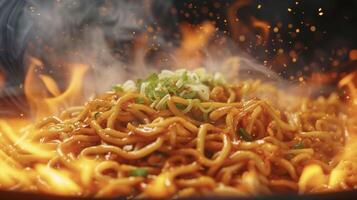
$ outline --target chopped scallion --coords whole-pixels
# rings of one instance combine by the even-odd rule
[[[94,118],[95,120],[98,119],[98,118],[100,115],[99,111],[98,113],[97,111],[94,115]]]
[[[113,91],[118,92],[123,92],[124,90],[122,86],[120,85],[114,85],[112,88]]]
[[[186,105],[178,103],[176,103],[176,108],[181,109],[179,110],[184,110],[186,107]]]
[[[141,97],[139,97],[135,99],[135,101],[137,104],[141,104],[145,103],[145,99]]]
[[[253,141],[253,139],[251,135],[243,128],[239,128],[238,131],[238,133],[242,140],[243,139],[245,141]]]
[[[297,142],[299,143],[294,144],[292,148],[295,149],[301,149],[305,148],[303,143],[301,142]]]
[[[138,177],[139,176],[147,176],[148,174],[148,170],[144,168],[138,168],[131,170],[129,173],[130,176]]]

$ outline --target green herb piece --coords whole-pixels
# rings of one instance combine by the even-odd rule
[[[147,82],[152,82],[158,80],[158,75],[156,73],[152,73],[152,74],[148,76],[145,80]]]
[[[239,128],[238,131],[239,136],[245,141],[253,141],[253,139],[251,135],[243,128]]]
[[[299,143],[294,144],[292,148],[295,149],[301,149],[305,148],[303,143],[301,142],[297,142]]]
[[[137,87],[141,88],[140,87],[143,81],[142,79],[137,79],[136,82]]]
[[[138,177],[139,176],[147,176],[148,174],[148,170],[144,168],[138,168],[131,170],[129,173],[130,176]]]
[[[112,86],[112,90],[116,92],[124,92],[124,90],[122,86],[120,85],[114,85],[116,86]]]
[[[146,78],[137,80],[135,89],[139,90],[140,94],[146,96],[151,103],[151,106],[157,109],[161,109],[166,107],[166,101],[169,99],[166,97],[177,96],[187,99],[199,99],[203,101],[208,101],[209,97],[210,87],[216,84],[212,82],[216,79],[223,79],[222,75],[216,74],[212,74],[206,73],[205,69],[197,70],[192,72],[183,69],[174,71],[164,70],[158,74],[154,73]],[[193,107],[187,107],[187,112]],[[126,90],[126,87],[123,88]]]
[[[204,112],[203,115],[203,119],[204,121],[208,121],[208,114],[210,113]]]
[[[145,103],[145,99],[141,97],[139,97],[135,99],[135,103],[140,104],[144,104]]]
[[[176,108],[181,109],[179,110],[184,110],[187,106],[183,104],[177,103],[176,104]]]
[[[197,96],[197,92],[193,91],[184,91],[183,93],[182,91],[181,97],[182,97],[186,99],[192,99]]]
[[[181,77],[184,82],[188,81],[189,79],[189,77],[187,71],[184,71]]]
[[[98,113],[97,111],[94,115],[94,118],[95,120],[98,119],[98,118],[100,115],[99,111]]]

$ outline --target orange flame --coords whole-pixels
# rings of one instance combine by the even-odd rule
[[[353,135],[352,135],[345,147],[341,157],[341,160],[338,164],[331,172],[331,174],[329,180],[329,186],[334,189],[342,188],[347,184],[346,181],[353,173],[357,171],[357,136]]]
[[[177,59],[180,68],[185,67],[192,68],[197,66],[202,60],[203,56],[201,51],[207,44],[215,29],[214,25],[210,22],[205,22],[198,26],[192,26],[188,24],[181,24],[181,28],[183,36],[180,48],[176,51]]]
[[[51,146],[31,141],[37,130],[32,126],[24,127],[29,121],[22,118],[12,119],[0,120],[0,160],[0,170],[7,173],[0,173],[1,187],[11,189],[15,184],[20,184],[29,188],[37,187],[43,191],[61,195],[78,195],[82,193],[82,186],[89,186],[92,180],[92,176],[95,164],[94,161],[84,160],[79,160],[77,167],[74,171],[56,169],[42,164],[38,164],[32,169],[24,169],[22,165],[18,160],[13,158],[13,156],[19,159],[24,156],[28,162],[32,163],[32,156],[36,155],[36,162],[40,163],[45,162],[54,157],[55,152]],[[42,62],[35,58],[29,58],[28,71],[24,83],[24,92],[28,101],[31,110],[38,119],[50,114],[56,113],[61,109],[80,102],[82,98],[81,94],[84,76],[89,67],[81,64],[72,64],[67,66],[70,71],[69,83],[66,89],[62,92],[55,80],[51,76],[41,73],[45,67]],[[38,178],[41,180],[39,185],[33,186]],[[14,128],[25,127],[20,131]],[[16,153],[19,149],[22,154]]]
[[[260,20],[254,17],[251,18],[252,24],[253,27],[261,30],[262,31],[262,35],[261,37],[257,37],[256,43],[259,45],[261,44],[268,39],[269,35],[269,24],[266,22],[262,20]]]
[[[299,193],[302,194],[309,192],[311,192],[312,189],[323,186],[327,181],[327,178],[322,169],[321,166],[320,166],[316,164],[312,164],[314,165],[309,165],[304,168],[299,180],[298,184],[299,188]]]
[[[349,52],[349,56],[350,60],[357,60],[357,49],[353,49]]]
[[[227,13],[228,24],[229,24],[232,34],[232,38],[236,41],[238,41],[240,36],[249,33],[249,31],[248,27],[245,26],[240,23],[236,17],[237,13],[241,8],[250,4],[251,2],[251,0],[246,0],[242,1],[236,1],[228,8]]]
[[[347,75],[339,81],[338,86],[341,88],[345,87],[346,88],[348,93],[346,97],[352,104],[353,105],[357,105],[357,88],[354,82],[357,80],[357,72],[353,72]]]
[[[49,185],[54,193],[64,195],[64,194],[71,195],[76,195],[80,194],[81,190],[80,186],[75,182],[72,180],[68,172],[61,170],[55,169],[42,165],[36,165],[36,170],[39,174],[41,178],[45,180]]]
[[[56,112],[63,108],[78,102],[81,100],[81,92],[83,80],[85,74],[88,69],[88,65],[78,64],[72,64],[68,66],[71,71],[70,83],[65,91],[61,93],[59,88],[55,81],[50,76],[42,74],[37,75],[38,71],[44,68],[43,63],[37,59],[31,57],[28,72],[25,79],[24,91],[30,105],[32,111],[34,111],[37,119]]]
[[[257,34],[256,37],[256,42],[259,46],[261,44],[268,39],[269,35],[269,27],[270,27],[268,23],[255,17],[254,16],[250,17],[250,21],[248,25],[241,23],[237,17],[237,13],[238,13],[240,9],[251,4],[251,0],[245,0],[243,1],[236,1],[228,8],[227,13],[227,17],[228,23],[230,27],[231,34],[234,41],[239,41],[243,42],[248,35],[252,35],[256,30],[257,29],[261,31],[261,34]]]
[[[0,72],[0,88],[3,88],[5,84],[5,80],[6,82],[5,77],[5,76],[3,72],[1,70]]]

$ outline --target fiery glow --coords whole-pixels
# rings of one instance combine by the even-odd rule
[[[3,162],[0,162],[0,170],[7,173],[0,173],[0,186],[3,188],[13,187],[13,185],[20,184],[28,190],[37,186],[32,186],[35,179],[40,178],[45,184],[37,187],[41,188],[45,191],[61,195],[76,195],[80,194],[82,189],[73,179],[74,175],[69,171],[55,169],[38,163],[33,169],[24,169],[21,162],[15,159],[23,160],[27,160],[28,164],[35,162],[45,162],[54,157],[56,152],[53,146],[31,141],[36,134],[35,127],[31,126],[24,126],[30,123],[29,119],[20,118],[12,119],[0,120],[0,158]],[[83,81],[84,76],[88,68],[86,65],[78,64],[67,65],[70,70],[70,74],[68,87],[62,92],[56,82],[51,76],[39,73],[44,69],[43,63],[37,59],[31,58],[29,64],[24,86],[24,91],[31,110],[38,119],[44,116],[55,113],[66,107],[74,105],[82,100],[81,94]],[[80,172],[79,181],[83,186],[89,185],[93,171],[93,161],[85,160],[79,160],[76,171]],[[22,135],[19,134],[20,127],[26,127],[21,130]],[[16,153],[20,150],[21,154]]]
[[[0,71],[0,89],[2,89],[4,87],[5,83],[6,79],[5,81],[5,76],[3,72]]]
[[[209,173],[215,176],[201,177],[194,182],[188,173],[189,179],[176,183],[171,173],[163,172],[154,179],[159,170],[156,160],[166,156],[158,146],[158,154],[149,158],[148,153],[143,157],[154,164],[144,168],[135,157],[144,147],[144,142],[129,144],[131,139],[136,140],[134,131],[126,134],[127,126],[114,131],[114,127],[123,121],[108,123],[108,128],[103,128],[101,123],[110,118],[131,118],[131,114],[119,106],[111,104],[123,96],[119,96],[108,103],[101,99],[96,99],[97,107],[119,108],[112,113],[101,110],[94,112],[91,107],[80,108],[89,113],[82,124],[77,119],[49,117],[60,113],[64,108],[81,103],[84,79],[89,67],[79,63],[65,65],[64,70],[70,75],[63,81],[47,73],[44,63],[35,58],[30,58],[24,83],[24,91],[30,110],[37,122],[50,124],[44,129],[37,129],[30,117],[25,120],[28,126],[24,125],[24,118],[12,119],[0,119],[0,171],[6,173],[0,173],[0,189],[43,192],[61,195],[84,196],[95,195],[99,196],[130,195],[141,187],[149,197],[166,198],[181,191],[183,185],[194,187],[195,184],[203,184],[202,194],[208,185],[223,185],[227,182],[236,182],[222,191],[227,192],[240,187],[252,194],[271,193],[265,185],[287,186],[300,194],[329,191],[356,189],[357,183],[357,72],[352,72],[341,79],[337,86],[346,92],[342,95],[348,102],[339,101],[348,112],[335,112],[344,120],[340,150],[332,153],[328,162],[319,161],[319,154],[311,143],[319,143],[332,132],[324,131],[325,126],[340,126],[335,124],[331,125],[328,112],[312,126],[319,126],[319,130],[309,132],[310,127],[298,127],[298,122],[302,120],[301,113],[291,116],[274,109],[268,104],[258,103],[250,118],[246,117],[248,111],[235,119],[240,111],[233,106],[223,107],[220,112],[227,116],[226,121],[231,130],[242,124],[249,123],[250,130],[238,132],[245,142],[231,142],[225,138],[222,146],[219,138],[206,144],[205,136],[197,139],[197,144],[186,143],[198,148],[197,161],[207,163]],[[205,57],[203,50],[208,46],[216,30],[214,23],[207,21],[199,25],[181,24],[182,41],[179,48],[173,51],[176,67],[194,68],[200,66]],[[270,24],[253,16],[247,17],[245,23],[236,17],[242,7],[253,4],[251,0],[240,0],[233,3],[227,10],[227,20],[233,40],[248,46],[250,40],[255,40],[256,45],[261,45],[269,39]],[[138,33],[134,41],[134,59],[137,65],[144,66],[146,49],[149,45],[149,35],[155,32],[154,28],[149,26],[146,33]],[[189,127],[195,130],[197,126],[185,123],[180,133],[181,122],[170,123],[170,134],[169,143],[177,146],[176,141],[188,139],[191,133],[185,129]],[[305,83],[325,85],[332,82],[338,77],[338,73],[315,73]],[[237,58],[227,60],[219,70],[231,72],[227,77],[235,79],[241,61]],[[265,62],[284,64],[297,59],[299,53],[294,50],[284,53],[282,48],[275,60]],[[238,166],[226,166],[224,162],[216,166],[221,156],[242,147],[242,151],[225,158],[228,162],[237,159]],[[274,161],[282,175],[289,174],[292,179],[270,181],[275,178],[270,165]],[[160,113],[152,108],[134,104],[142,109],[133,114],[148,121],[147,113]],[[287,150],[286,155],[294,158],[271,159],[275,154],[284,155],[273,143],[282,143]],[[77,146],[86,146],[86,142],[102,145],[85,151],[89,155],[85,158]],[[223,149],[209,159],[199,145],[201,142],[203,148]],[[245,98],[239,87],[227,92],[235,98]],[[70,151],[62,151],[60,146],[72,138]],[[237,179],[233,177],[246,167],[252,170]],[[349,60],[357,60],[357,49],[352,49],[349,53]],[[253,90],[256,83],[242,85],[243,91]],[[129,145],[120,145],[116,148],[109,149],[111,142],[124,143],[128,141]],[[4,86],[6,78],[0,70],[0,90]],[[271,30],[278,35],[284,31],[280,25]],[[218,87],[216,96],[225,96],[225,90]],[[65,125],[51,122],[51,120],[71,121]],[[266,125],[271,128],[268,136],[263,138]],[[293,37],[304,30],[294,27]],[[165,151],[165,143],[160,138],[150,148],[161,142]],[[302,142],[295,143],[295,136],[300,134]],[[265,118],[274,118],[271,123],[264,125]],[[271,115],[260,115],[269,109],[273,110]],[[146,175],[129,175],[136,170]],[[56,139],[52,139],[51,128],[55,129]],[[305,103],[303,110],[315,109]],[[191,135],[202,134],[201,127]],[[320,136],[310,140],[308,134]],[[133,160],[121,162],[132,155]],[[186,108],[194,104],[191,98]],[[224,146],[229,146],[227,153],[223,152]],[[272,152],[269,156],[264,156],[262,152]],[[284,121],[294,125],[292,130]],[[180,103],[174,104],[174,108],[184,105]],[[46,131],[47,137],[42,137],[42,131]],[[211,110],[211,108],[198,107],[202,110]],[[135,96],[135,102],[143,100]],[[103,117],[103,121],[97,122],[97,118]],[[311,26],[311,31],[315,31],[316,26]],[[260,140],[253,141],[252,135]],[[245,104],[238,109],[245,110]],[[128,110],[134,105],[127,104]],[[75,140],[78,136],[86,139]],[[207,111],[207,116],[211,115],[212,111]],[[226,169],[219,174],[221,167]],[[239,182],[243,182],[243,187],[239,186]],[[304,142],[308,143],[309,147],[304,146]],[[124,149],[135,149],[134,153],[129,150]],[[111,115],[104,119],[103,115]],[[97,194],[98,188],[103,189]],[[257,134],[264,132],[261,137]],[[233,138],[237,137],[233,131]],[[238,163],[241,158],[244,162]],[[332,110],[335,105],[331,103]],[[293,154],[300,151],[304,153]],[[61,128],[70,130],[62,131]]]
[[[77,171],[81,172],[80,173],[80,177],[79,178],[81,182],[84,186],[88,186],[91,184],[93,175],[95,168],[98,163],[93,160],[85,159],[79,159],[76,166],[77,167]]]
[[[313,188],[317,188],[322,186],[326,183],[327,179],[327,178],[323,172],[321,166],[317,165],[313,164],[315,165],[309,165],[305,167],[300,177],[298,185],[299,187],[299,193],[303,194],[304,193],[311,191]]]
[[[345,89],[345,96],[348,101],[351,105],[349,108],[351,112],[348,120],[347,121],[346,130],[348,133],[346,138],[346,142],[345,146],[339,154],[334,157],[338,162],[335,164],[330,173],[325,174],[321,166],[316,164],[307,166],[304,168],[299,181],[299,193],[305,193],[310,191],[319,190],[323,190],[323,188],[327,188],[333,191],[337,191],[341,189],[352,188],[356,185],[355,178],[355,173],[357,170],[357,138],[356,117],[357,93],[357,89],[354,82],[356,79],[356,72],[353,72],[344,77],[339,81],[338,86]]]
[[[352,104],[357,105],[357,88],[354,82],[357,80],[357,74],[356,72],[352,72],[339,81],[339,82],[338,86],[342,88],[342,87],[346,87],[347,89],[347,94],[346,98],[349,99]]]
[[[231,32],[232,32],[232,38],[236,41],[238,41],[240,36],[243,35],[245,35],[249,33],[249,29],[241,23],[239,23],[239,22],[236,16],[237,16],[237,12],[243,7],[248,5],[252,2],[249,0],[245,0],[243,1],[236,1],[228,8],[227,13],[227,17]]]
[[[58,170],[42,165],[38,165],[37,167],[36,165],[36,170],[44,181],[46,181],[51,188],[46,188],[48,191],[48,189],[52,189],[54,193],[58,194],[77,195],[81,192],[81,188],[74,182],[70,176],[67,171]]]
[[[259,46],[261,44],[268,39],[269,35],[269,24],[266,22],[262,20],[260,20],[254,17],[251,18],[252,24],[253,27],[261,30],[262,32],[262,36],[257,38],[256,42]]]
[[[257,31],[261,33],[257,35],[253,34],[257,41],[255,41],[257,45],[261,45],[263,42],[268,40],[269,36],[270,26],[268,23],[253,16],[251,17],[250,18],[249,24],[247,24],[241,23],[237,17],[237,14],[241,8],[250,5],[251,1],[252,0],[246,0],[242,1],[236,1],[228,8],[227,12],[227,16],[228,24],[229,24],[232,37],[235,41],[239,41],[244,42],[248,36]]]
[[[349,56],[350,60],[357,60],[357,49],[353,49],[349,52]]]
[[[85,73],[88,69],[88,66],[81,64],[72,64],[68,65],[68,69],[72,70],[70,74],[69,84],[66,90],[61,93],[59,88],[55,81],[49,75],[38,74],[44,67],[42,62],[35,58],[31,58],[29,64],[28,72],[25,79],[24,91],[30,105],[32,111],[35,113],[36,119],[38,119],[48,115],[52,113],[55,113],[64,108],[79,102],[82,98],[81,93],[82,85]]]
[[[352,135],[345,147],[345,148],[341,156],[341,160],[338,164],[331,172],[328,185],[334,189],[343,188],[352,183],[348,183],[348,179],[351,178],[356,175],[353,173],[357,171],[357,137],[356,135]]]
[[[181,27],[183,37],[180,48],[176,52],[178,64],[179,67],[185,67],[191,68],[199,66],[199,65],[202,60],[203,56],[201,51],[207,44],[210,38],[214,32],[215,28],[213,24],[209,22],[205,22],[198,26],[194,26],[187,24],[182,24]]]

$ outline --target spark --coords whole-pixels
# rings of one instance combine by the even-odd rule
[[[243,42],[246,40],[245,36],[244,35],[240,35],[239,38],[240,41]]]
[[[318,11],[318,15],[321,16],[324,14],[322,8],[319,8]]]
[[[311,26],[310,29],[313,33],[314,32],[316,31],[316,27],[315,26]]]

